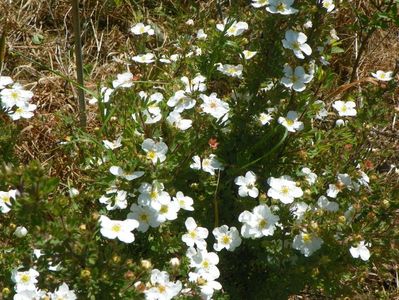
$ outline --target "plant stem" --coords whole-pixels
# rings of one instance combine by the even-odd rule
[[[75,51],[76,63],[77,81],[80,86],[84,87],[83,74],[83,65],[82,52],[80,24],[79,13],[79,0],[72,0],[72,8],[73,24],[75,40]],[[80,127],[84,130],[86,127],[87,122],[86,113],[85,98],[84,93],[84,89],[78,87],[78,95],[79,115]]]

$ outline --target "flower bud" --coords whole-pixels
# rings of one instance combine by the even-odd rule
[[[179,258],[175,257],[173,258],[171,258],[170,261],[170,265],[173,267],[178,267],[180,266],[180,262]]]
[[[2,294],[3,296],[8,297],[6,296],[10,295],[11,292],[9,288],[5,287],[4,289],[3,287]]]
[[[91,274],[90,270],[86,269],[83,269],[80,273],[80,277],[85,280],[86,280],[90,279],[91,275]]]
[[[28,232],[26,228],[23,226],[18,226],[13,234],[19,238],[25,237],[26,236]]]
[[[150,269],[152,267],[152,263],[148,260],[142,260],[141,262],[141,266],[146,269]]]

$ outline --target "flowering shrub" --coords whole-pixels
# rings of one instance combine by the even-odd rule
[[[339,83],[329,65],[341,42],[332,29],[337,1],[253,0],[250,5],[235,6],[222,12],[226,16],[218,22],[198,19],[187,21],[184,25],[168,24],[163,28],[140,18],[131,26],[129,33],[134,45],[126,54],[125,69],[101,86],[98,97],[88,101],[97,111],[98,130],[90,132],[74,131],[72,137],[58,146],[66,155],[79,157],[80,180],[75,182],[62,182],[60,178],[49,177],[36,161],[21,167],[4,165],[0,175],[0,205],[3,228],[0,265],[4,296],[13,295],[14,299],[228,299],[282,299],[306,289],[329,296],[351,295],[341,285],[349,280],[353,265],[364,271],[370,261],[380,262],[391,237],[398,235],[388,223],[378,221],[393,216],[398,203],[391,192],[366,164],[369,151],[364,145],[364,137],[380,114],[375,98],[395,90],[396,73],[371,70],[374,84],[363,91],[336,92]],[[13,120],[32,117],[37,105],[29,103],[33,95],[7,77],[0,77],[0,98],[3,109]],[[394,236],[383,239],[377,236],[385,231]]]

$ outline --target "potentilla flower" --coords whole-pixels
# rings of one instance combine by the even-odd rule
[[[169,300],[173,298],[178,295],[182,288],[182,284],[180,281],[172,282],[170,281],[168,272],[162,271],[155,269],[151,270],[150,284],[151,282],[151,287],[145,290],[144,293],[147,300]]]
[[[24,90],[21,84],[16,83],[11,87],[13,88],[6,88],[0,91],[0,95],[1,103],[4,107],[9,108],[11,108],[16,105],[17,106],[24,109],[27,105],[30,100],[32,99],[33,95],[32,91]],[[26,107],[25,109],[29,111],[29,105],[27,109]]]
[[[204,95],[206,94],[201,94],[200,97],[203,101],[203,104],[201,104],[201,107],[204,112],[211,115],[218,120],[223,119],[227,119],[228,117],[228,113],[230,109],[228,103],[223,101],[222,100],[218,98],[216,93],[212,93],[210,96]]]
[[[183,90],[179,90],[168,100],[167,105],[170,107],[174,107],[174,110],[180,113],[184,111],[192,108],[196,105],[196,101],[185,94],[187,93]]]
[[[310,54],[311,56],[312,51],[311,47],[306,43],[307,39],[307,37],[304,33],[291,30],[287,30],[285,34],[285,39],[282,40],[282,41],[284,48],[290,49],[294,51],[295,56],[299,58],[299,59],[303,59],[306,57],[302,54],[304,53],[309,56]]]
[[[359,257],[364,261],[370,260],[369,259],[371,255],[369,249],[366,247],[370,247],[370,245],[369,243],[365,243],[364,239],[363,241],[359,241],[361,242],[355,247],[352,246],[349,250],[352,256],[352,257],[356,258],[360,258]]]
[[[25,104],[16,108],[14,112],[10,112],[9,115],[14,121],[23,118],[28,119],[34,116],[33,110],[34,111],[35,111],[37,107],[35,104],[25,103]]]
[[[119,137],[114,141],[103,140],[104,147],[107,149],[114,150],[121,147],[122,146],[121,142],[122,140],[122,136]]]
[[[197,251],[195,248],[191,247],[187,250],[187,252],[186,256],[190,259],[190,266],[196,269],[196,271],[203,270],[207,272],[208,273],[212,273],[217,279],[220,275],[220,271],[216,266],[219,262],[219,258],[217,254],[213,252],[209,252],[205,249]]]
[[[253,212],[245,211],[240,214],[238,218],[239,222],[244,223],[241,229],[241,235],[245,238],[259,238],[263,236],[272,236],[276,228],[276,224],[279,220],[278,216],[273,214],[268,206],[264,204],[254,207]]]
[[[8,192],[0,191],[0,211],[3,213],[8,213],[11,209],[12,204],[11,199],[15,200],[18,192],[17,190],[9,190]]]
[[[236,185],[240,186],[238,192],[241,197],[251,196],[249,197],[255,198],[258,196],[259,192],[255,185],[256,183],[256,176],[254,172],[250,171],[249,171],[245,174],[245,178],[244,176],[238,176],[235,180]]]
[[[346,101],[348,102],[340,101],[335,101],[332,105],[338,112],[339,116],[356,116],[357,112],[355,108],[356,107],[356,103],[352,101]]]
[[[314,103],[314,105],[318,107],[318,110],[315,116],[316,119],[321,120],[325,119],[328,116],[328,112],[325,107],[325,103],[324,102],[320,100],[316,100]]]
[[[186,76],[181,77],[181,81],[184,83],[185,87],[185,92],[190,93],[196,92],[197,91],[202,92],[206,91],[207,88],[205,82],[206,82],[206,78],[200,74],[196,74],[196,76],[192,79],[191,80]]]
[[[241,78],[242,76],[243,67],[241,64],[237,65],[224,64],[218,63],[217,66],[217,70],[224,74],[228,76],[233,77]]]
[[[301,220],[304,216],[307,211],[311,210],[311,207],[307,204],[304,202],[296,202],[298,203],[294,203],[291,207],[290,210],[297,220]]]
[[[154,31],[151,27],[150,25],[146,25],[142,23],[138,23],[133,26],[132,26],[130,30],[133,34],[137,35],[141,35],[146,33],[146,34],[150,35],[154,35]]]
[[[197,284],[201,291],[201,292],[205,298],[206,299],[211,299],[212,296],[215,290],[220,290],[222,287],[220,283],[215,280],[219,277],[216,277],[214,273],[209,273],[202,269],[195,272],[190,272],[189,275],[189,281],[194,283]]]
[[[166,154],[168,150],[168,147],[163,141],[157,142],[149,138],[144,140],[142,144],[142,148],[146,153],[146,157],[151,160],[154,165],[158,163],[156,162],[162,163],[166,158]]]
[[[239,22],[235,21],[231,23],[231,20],[225,18],[223,22],[223,24],[217,24],[216,27],[218,30],[223,32],[230,22],[231,24],[226,31],[225,35],[228,36],[237,36],[241,35],[244,31],[248,30],[248,24],[245,22]]]
[[[330,12],[335,8],[334,1],[332,0],[322,0],[322,6],[328,11],[326,12]]]
[[[254,51],[244,50],[242,53],[245,59],[248,60],[254,57],[257,53],[257,51]]]
[[[181,209],[189,211],[194,211],[193,204],[194,202],[192,198],[188,196],[186,196],[180,191],[178,192],[177,192],[175,197],[173,197],[173,200],[176,201]]]
[[[199,29],[197,32],[197,39],[202,40],[206,40],[207,36],[207,35],[204,30],[205,29]]]
[[[316,181],[318,177],[315,173],[312,172],[309,168],[305,167],[301,169],[300,174],[300,175],[305,177],[306,181],[310,184],[308,185],[313,185]]]
[[[160,223],[157,218],[158,214],[155,209],[149,206],[140,206],[134,203],[133,203],[130,208],[130,212],[127,216],[128,219],[132,219],[138,221],[139,223],[137,230],[141,232],[145,232],[149,229],[149,225],[150,226],[154,228],[157,227],[161,224]]]
[[[371,73],[373,77],[374,77],[379,80],[384,81],[389,81],[393,79],[392,74],[393,76],[393,72],[391,71],[385,72],[381,70],[379,70],[375,73]]]
[[[226,225],[222,225],[222,226],[215,228],[212,232],[216,240],[216,243],[214,243],[213,247],[216,251],[220,251],[224,248],[229,251],[233,251],[240,245],[242,241],[238,231],[236,227],[232,227],[230,228]]]
[[[188,119],[183,119],[180,113],[179,112],[174,110],[175,111],[170,112],[170,113],[167,118],[167,122],[176,128],[182,131],[184,131],[191,127],[192,125],[192,120]]]
[[[157,216],[157,221],[162,223],[168,220],[173,220],[177,219],[177,213],[180,209],[180,208],[179,204],[175,201],[171,201],[170,197],[161,197],[159,200],[160,207],[157,211],[158,215]]]
[[[182,240],[187,246],[192,247],[197,244],[198,249],[206,249],[207,244],[205,240],[208,236],[208,229],[203,227],[198,227],[195,221],[192,217],[186,218],[185,225],[188,232],[186,233],[182,236]]]
[[[145,53],[147,54],[143,54],[137,55],[132,57],[132,60],[139,63],[149,64],[154,62],[155,60],[155,55],[152,53]]]
[[[14,235],[18,237],[19,238],[25,237],[27,235],[28,231],[24,226],[18,226],[14,232]]]
[[[135,220],[131,219],[123,220],[124,221],[118,220],[111,220],[106,216],[102,215],[99,220],[101,227],[100,231],[103,236],[109,239],[113,239],[117,238],[121,241],[125,243],[132,243],[135,239],[134,235],[131,231],[139,227],[139,222]]]
[[[278,13],[284,15],[288,15],[293,14],[298,12],[298,10],[292,7],[294,0],[269,0],[269,6],[265,9],[268,11],[273,14]]]
[[[269,4],[269,0],[252,0],[252,1],[251,5],[256,8],[264,7],[265,6]]]
[[[13,270],[11,276],[12,281],[16,284],[15,289],[18,293],[19,292],[27,290],[34,291],[36,290],[36,286],[35,286],[38,281],[36,278],[40,275],[35,269],[31,268],[27,271],[19,271],[16,269]]]
[[[138,203],[143,206],[147,206],[151,207],[157,211],[161,210],[161,202],[170,201],[170,194],[165,191],[164,190],[164,185],[161,183],[157,181],[153,181],[153,183],[151,184],[145,182],[140,185],[139,190],[140,194],[138,198]]]
[[[14,82],[11,77],[7,76],[0,76],[0,90],[5,88],[6,86],[14,83]]]
[[[273,119],[272,115],[270,114],[272,113],[260,113],[259,118],[258,116],[259,121],[262,125],[266,125],[270,123]]]
[[[211,174],[211,175],[215,175],[215,170],[223,170],[224,168],[222,164],[217,160],[216,155],[212,154],[210,154],[208,158],[201,159],[199,156],[195,156],[192,158],[194,163],[190,164],[190,168],[197,170],[202,170]]]
[[[294,132],[303,130],[304,124],[303,126],[303,122],[299,121],[298,120],[299,117],[297,112],[295,111],[289,111],[286,117],[280,117],[278,118],[278,122],[282,125],[290,132]]]
[[[111,174],[112,174],[117,177],[121,177],[129,181],[142,177],[144,174],[144,172],[142,171],[137,171],[130,173],[127,172],[122,169],[121,167],[117,166],[111,166],[109,170]]]
[[[158,92],[153,94],[149,96],[145,92],[141,91],[139,94],[142,100],[146,103],[147,107],[147,108],[142,111],[143,116],[145,121],[143,122],[146,124],[153,124],[161,120],[162,116],[162,113],[160,108],[159,105],[163,100],[164,98],[162,94]]]
[[[102,87],[100,91],[100,96],[102,100],[103,103],[108,103],[110,100],[111,95],[114,91],[114,89],[105,87]],[[89,104],[94,105],[94,104],[98,103],[98,98],[94,97],[93,98],[89,100]]]
[[[77,297],[73,289],[71,291],[66,283],[64,283],[58,287],[54,292],[55,293],[50,293],[50,296],[51,300],[73,300],[77,299]]]
[[[281,201],[282,203],[287,204],[294,202],[294,198],[299,198],[303,196],[303,192],[301,188],[296,186],[296,182],[292,181],[291,177],[287,176],[283,176],[279,178],[270,177],[268,180],[268,184],[271,186],[267,193],[268,196]]]
[[[114,89],[119,88],[128,88],[133,86],[134,80],[134,75],[130,72],[124,72],[126,73],[117,74],[117,79],[112,82],[113,87]],[[106,102],[105,100],[104,102]]]
[[[309,74],[306,74],[304,68],[301,66],[296,67],[294,72],[291,66],[290,66],[286,64],[284,68],[284,76],[281,80],[281,82],[285,87],[293,89],[295,91],[300,92],[305,90],[306,89],[306,85],[305,84],[310,82],[313,78],[313,76]]]
[[[108,205],[106,207],[107,210],[124,209],[127,207],[127,192],[123,190],[119,190],[114,188],[110,188],[112,189],[107,190],[105,195],[101,196],[99,200],[100,203]]]
[[[339,205],[338,203],[333,201],[329,201],[328,198],[322,195],[318,199],[317,204],[319,208],[330,212],[337,212],[339,209]]]
[[[309,257],[311,255],[316,251],[321,248],[322,243],[323,245],[323,240],[316,235],[311,233],[303,232],[301,232],[301,233],[295,236],[293,242],[292,247],[295,249],[300,251],[305,257]]]
[[[46,299],[46,292],[38,289],[37,288],[33,290],[25,290],[19,291],[14,295],[13,300],[37,300]]]

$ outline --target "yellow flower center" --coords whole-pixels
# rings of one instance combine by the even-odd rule
[[[156,153],[152,150],[147,153],[147,158],[151,159],[152,160],[156,158]]]
[[[28,274],[22,274],[20,278],[21,282],[25,283],[29,283],[31,278],[30,277]]]
[[[169,209],[167,205],[162,205],[160,211],[161,214],[166,214],[167,213]]]
[[[230,67],[227,69],[227,73],[231,74],[231,75],[235,73],[236,71],[236,69],[232,67]]]
[[[346,112],[347,110],[347,109],[346,105],[343,105],[341,109],[342,112]]]
[[[144,222],[147,222],[148,220],[148,215],[146,214],[141,214],[139,217],[140,220]]]
[[[210,108],[214,109],[218,107],[217,106],[216,102],[212,101],[210,104]]]
[[[190,237],[194,239],[194,237],[195,239],[197,235],[195,231],[190,231],[189,233]]]
[[[276,8],[278,12],[279,11],[285,11],[286,7],[287,6],[283,3],[279,3]]]
[[[6,195],[3,196],[2,195],[0,199],[5,203],[10,203],[10,197]]]
[[[294,123],[295,122],[291,119],[286,119],[286,121],[287,125],[292,126]]]
[[[309,244],[311,242],[312,238],[310,234],[306,233],[305,232],[302,236],[303,241],[305,244]]]
[[[296,41],[292,43],[292,48],[295,50],[300,50],[300,44]]]
[[[151,191],[150,196],[151,200],[154,200],[158,198],[158,192],[156,191]]]
[[[209,261],[205,260],[202,262],[203,269],[204,267],[205,269],[209,268],[210,264],[209,265]]]
[[[287,186],[283,186],[281,189],[281,193],[285,195],[287,195],[289,192],[289,188]]]
[[[229,235],[224,235],[222,239],[222,243],[225,244],[230,244],[231,242],[231,237],[227,236]]]
[[[14,100],[18,99],[19,96],[17,92],[13,92],[10,94],[11,98],[13,98]]]
[[[166,287],[162,285],[159,285],[158,287],[158,291],[161,293],[165,293],[166,291]]]
[[[120,232],[121,230],[121,225],[120,224],[116,224],[112,226],[112,231],[116,232]]]
[[[260,220],[258,225],[260,229],[262,229],[266,228],[266,227],[268,224],[267,220],[263,219],[261,220]]]

